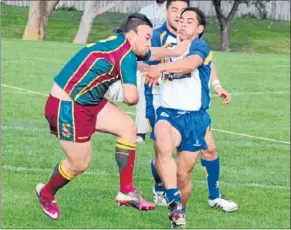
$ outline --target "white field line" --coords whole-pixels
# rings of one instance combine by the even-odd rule
[[[233,132],[224,130],[214,129],[215,128],[211,129],[214,131],[221,132],[234,135],[242,136],[255,139],[263,140],[277,143],[286,144],[290,145],[290,142],[277,140],[263,137],[256,136],[240,133]],[[41,93],[36,91],[28,90],[21,88],[4,84],[1,84],[1,86],[8,88],[9,88],[22,91],[27,92],[34,94],[45,96],[48,96],[48,94]],[[135,115],[135,113],[126,111],[128,114]],[[250,94],[248,93],[247,93],[248,95]],[[272,93],[274,93],[273,91]]]
[[[220,184],[228,186],[243,187],[261,188],[264,189],[284,190],[290,190],[290,187],[288,186],[274,185],[270,185],[254,183],[237,183],[225,182],[221,181]],[[51,173],[52,169],[31,168],[20,167],[4,165],[3,167],[2,165],[2,169],[10,171],[14,171],[33,172],[40,172]],[[91,175],[104,176],[112,176],[112,174],[107,173],[103,171],[87,171],[83,174]],[[206,179],[205,181],[193,180],[194,183],[201,184],[206,184]],[[118,176],[118,174],[117,174],[113,176]]]
[[[245,134],[239,133],[228,131],[217,129],[212,128],[210,129],[218,132],[220,132],[230,134],[241,136],[257,139],[273,142],[279,143],[286,144],[290,145],[290,142],[285,141],[281,141],[273,139],[262,137],[256,136]]]
[[[35,94],[43,96],[47,96],[46,97],[50,95],[48,94],[41,93],[36,91],[28,90],[21,88],[17,87],[4,84],[1,84],[1,86],[8,88],[9,88],[17,90],[24,92],[31,93],[31,94]],[[130,114],[135,115],[135,113],[129,112],[126,113]]]
[[[232,96],[236,96],[251,95],[274,95],[278,94],[281,95],[290,95],[290,91],[266,91],[264,92],[237,92],[231,93]]]
[[[288,91],[270,91],[268,92],[237,92],[230,94],[233,96],[251,95],[274,95],[278,94],[287,95],[291,93]],[[4,84],[1,84],[1,86],[8,88],[10,88],[18,90],[29,93],[33,94],[37,94],[45,96],[48,96],[48,94],[46,94],[30,90],[28,90],[21,88]],[[214,94],[213,94],[213,96],[218,96]],[[6,92],[4,93],[8,93],[10,92]]]

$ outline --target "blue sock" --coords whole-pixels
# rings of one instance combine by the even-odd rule
[[[151,170],[153,178],[156,184],[162,184],[162,182],[157,170],[153,162],[154,162],[154,158],[151,162]]]
[[[206,169],[208,175],[207,178],[209,194],[209,199],[213,200],[219,197],[219,190],[218,186],[219,176],[220,166],[219,157],[215,160],[209,161],[201,158],[201,163]]]
[[[177,188],[172,188],[170,189],[166,189],[166,196],[169,204],[173,202],[173,201],[177,202],[181,202],[181,194],[179,189]]]
[[[186,207],[188,206],[185,206],[187,205],[183,206],[182,211],[185,215],[186,212]]]
[[[165,192],[165,188],[163,184],[164,183],[159,183],[161,184],[157,184],[153,185],[155,186],[155,191],[160,192]]]

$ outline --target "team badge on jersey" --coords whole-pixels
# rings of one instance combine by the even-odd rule
[[[71,129],[70,124],[62,123],[62,136],[65,137],[69,138],[70,136],[70,131]]]

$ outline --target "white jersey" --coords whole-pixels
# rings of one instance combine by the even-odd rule
[[[176,35],[169,31],[165,22],[161,27],[157,28],[153,31],[153,35],[151,41],[152,47],[167,47],[168,44],[176,43],[177,41]],[[160,94],[160,87],[159,85],[155,85],[151,87],[145,86],[145,94],[149,94],[156,95]],[[146,63],[153,65],[160,63],[160,61],[151,61]]]
[[[183,56],[171,58],[167,58],[165,62],[172,62],[186,57],[192,55],[199,55],[203,59],[204,63],[198,68],[192,72],[187,74],[182,74],[164,73],[162,77],[161,86],[160,97],[161,106],[165,108],[178,109],[176,110],[195,111],[204,110],[209,108],[210,100],[210,78],[211,68],[210,68],[212,57],[212,52],[210,52],[210,48],[204,40],[197,38],[193,40],[189,48]]]
[[[154,29],[160,27],[166,20],[166,3],[165,1],[162,5],[158,5],[155,1],[154,3],[144,7],[144,8],[141,9],[139,13],[141,13],[147,16],[150,21],[152,22],[153,26]]]

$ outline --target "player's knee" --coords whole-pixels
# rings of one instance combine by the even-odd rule
[[[165,163],[171,160],[172,160],[173,156],[172,157],[172,152],[173,150],[167,146],[163,145],[161,146],[157,146],[156,144],[156,160],[162,162],[160,163]]]
[[[136,141],[137,127],[137,126],[133,120],[129,120],[129,121],[123,124],[123,128],[124,127],[120,133],[120,138],[126,141],[134,143]]]
[[[177,178],[179,186],[180,187],[185,187],[189,184],[191,176],[190,178],[190,174],[192,173],[184,170],[178,170],[177,173]]]
[[[203,151],[202,150],[202,155],[204,159],[209,160],[215,160],[217,157],[218,156],[216,150],[215,146],[209,145],[207,149]]]
[[[76,172],[76,174],[79,174],[85,172],[89,167],[90,163],[91,162],[87,160],[85,161],[85,160],[83,161],[73,162],[72,167],[73,165],[72,170]]]
[[[216,154],[216,150],[215,146],[210,145],[209,147],[208,145],[207,152],[211,155],[216,155],[217,153]]]
[[[173,148],[171,143],[169,143],[165,140],[163,141],[159,139],[156,139],[155,144],[156,147],[155,147],[157,151],[157,157],[163,160],[164,159],[171,158],[172,156]]]

